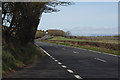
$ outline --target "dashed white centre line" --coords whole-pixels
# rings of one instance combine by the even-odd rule
[[[104,60],[99,58],[94,58],[94,59],[104,62],[108,62]]]

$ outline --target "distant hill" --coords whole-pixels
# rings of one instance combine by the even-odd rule
[[[44,36],[46,32],[41,30],[37,30],[35,36],[35,38],[40,38]]]
[[[65,32],[62,30],[54,29],[50,29],[45,32],[48,32],[48,35],[53,36],[65,36]]]
[[[104,34],[92,34],[89,36],[117,36],[115,35],[111,35],[113,34],[108,35]]]

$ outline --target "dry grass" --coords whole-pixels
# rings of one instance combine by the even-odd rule
[[[115,38],[114,40],[114,37],[84,37],[77,39],[78,38],[73,38],[69,39],[71,38],[59,37],[54,37],[48,40],[53,40],[66,41],[79,41],[92,42],[96,42],[105,43],[118,44],[118,40]]]

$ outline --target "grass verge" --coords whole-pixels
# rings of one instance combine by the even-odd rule
[[[120,52],[115,50],[104,49],[99,47],[97,47],[86,45],[82,46],[78,45],[72,45],[68,43],[55,42],[45,41],[41,41],[44,42],[51,43],[64,45],[69,46],[76,47],[89,50],[97,51],[105,53],[108,53],[116,55],[120,55]]]
[[[28,44],[24,46],[25,47],[21,46],[17,47],[13,49],[12,47],[12,49],[8,47],[3,47],[2,50],[2,71],[3,77],[10,73],[10,72],[14,72],[21,69],[29,64],[33,63],[33,62],[37,61],[37,59],[41,57],[43,54],[41,53],[43,53],[38,47],[31,43]]]
[[[70,38],[60,37],[52,37],[54,38],[50,38],[49,40],[53,40],[62,41],[81,41],[90,42],[94,42],[105,43],[118,44],[118,40],[103,40],[105,39],[101,40],[95,40],[97,39],[92,40],[80,39],[71,38],[70,40]],[[95,37],[94,36],[94,38],[95,38]],[[96,36],[96,38],[97,38],[97,37]]]

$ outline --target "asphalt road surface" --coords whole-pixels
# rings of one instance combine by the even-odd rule
[[[29,65],[29,66],[25,68],[20,71],[10,74],[3,79],[7,79],[16,80],[16,79],[20,80],[24,80],[22,79],[27,80],[32,80],[30,79],[35,80],[42,80],[51,79],[56,80],[60,78],[67,78],[71,80],[76,80],[76,79],[73,75],[68,73],[65,69],[60,66],[47,56],[43,56],[45,57],[41,57],[43,58],[41,59],[35,63],[31,65]],[[21,78],[19,79],[17,78]]]
[[[115,78],[118,78],[118,56],[112,55],[110,55],[106,53],[102,53],[94,51],[82,49],[79,48],[69,47],[61,45],[49,43],[39,42],[36,41],[36,44],[46,51],[46,52],[48,55],[50,57],[55,61],[59,63],[59,62],[63,64],[67,68],[66,70],[70,69],[73,74],[77,74],[78,76],[76,77],[80,77],[84,79],[85,78],[113,78],[111,79]]]
[[[72,47],[65,46],[56,44],[49,43],[39,42],[36,40],[35,39],[35,44],[39,47],[41,47],[46,54],[46,56],[45,56],[37,62],[27,67],[22,70],[9,75],[4,78],[3,80],[5,79],[12,78],[11,80],[15,80],[19,78],[22,78],[25,80],[31,80],[27,78],[31,78],[34,80],[40,79],[41,80],[47,80],[45,79],[52,80],[75,80],[80,79],[97,80],[118,80],[118,56],[106,54],[107,53],[102,53],[88,50]],[[18,79],[20,80],[22,79]]]

